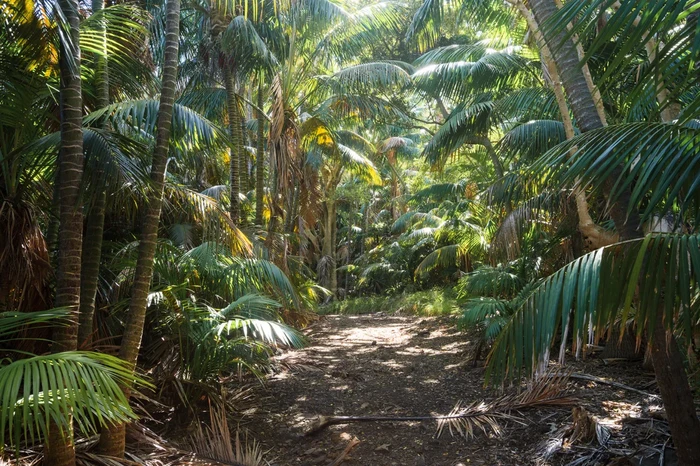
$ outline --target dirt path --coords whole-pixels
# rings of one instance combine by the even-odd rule
[[[434,439],[435,423],[370,423],[333,426],[314,437],[303,437],[318,415],[414,415],[447,414],[459,400],[469,403],[493,395],[483,389],[483,369],[472,368],[468,361],[474,345],[455,329],[454,321],[438,318],[388,316],[381,314],[359,316],[328,316],[315,324],[306,332],[311,344],[303,350],[286,353],[276,358],[281,371],[269,379],[264,388],[256,388],[255,396],[262,398],[259,409],[250,417],[247,426],[270,452],[267,456],[275,465],[328,465],[338,457],[351,439],[356,438],[361,442],[349,453],[344,464],[359,465],[524,465],[522,446],[528,446],[550,429],[549,424],[508,426],[509,435],[498,439],[479,433],[476,439],[470,441],[444,434],[438,439]]]

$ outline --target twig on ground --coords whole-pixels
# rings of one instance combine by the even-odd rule
[[[341,464],[352,449],[361,442],[355,437],[350,441],[346,447],[336,459],[327,466],[337,466]]]
[[[607,385],[618,388],[637,393],[644,396],[652,398],[660,398],[660,396],[655,394],[649,393],[621,383],[603,379],[601,378],[586,374],[580,373],[572,373],[569,377],[573,379],[585,380]],[[550,376],[555,376],[558,374],[551,374]]]

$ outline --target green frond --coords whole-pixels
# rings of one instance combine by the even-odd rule
[[[16,312],[12,311],[0,312],[0,337],[3,341],[7,341],[11,336],[26,326],[53,326],[61,324],[68,324],[70,320],[69,310],[58,308],[48,310],[32,312]]]
[[[630,209],[641,208],[642,220],[650,220],[654,215],[663,214],[677,207],[682,214],[689,213],[700,219],[700,185],[697,181],[699,173],[700,130],[685,126],[669,124],[645,123],[618,124],[585,133],[557,146],[531,167],[531,176],[565,186],[577,183],[586,188],[600,189],[599,180],[605,180],[615,172],[620,173],[606,195],[612,203],[624,193],[631,191]]]
[[[436,268],[444,268],[456,266],[460,258],[465,252],[462,246],[458,244],[449,245],[441,247],[428,254],[418,266],[414,272],[415,276],[423,275]]]
[[[410,228],[419,225],[423,226],[436,227],[442,224],[445,221],[441,218],[432,214],[414,211],[411,211],[401,215],[397,220],[395,220],[392,226],[392,234],[400,233],[404,232]]]
[[[402,68],[393,63],[385,62],[369,62],[345,68],[333,74],[330,78],[340,90],[348,89],[355,92],[372,91],[379,89],[391,90],[393,88],[402,88],[411,84],[411,76]]]
[[[695,81],[696,74],[695,65],[700,57],[697,42],[696,24],[689,24],[688,16],[700,7],[698,0],[682,0],[678,1],[654,0],[639,2],[632,0],[623,0],[616,2],[609,0],[596,0],[592,1],[576,0],[568,2],[542,28],[553,33],[564,32],[568,35],[577,34],[581,37],[590,36],[594,39],[586,45],[586,60],[590,60],[598,54],[605,52],[609,57],[599,81],[604,89],[618,86],[620,70],[633,68],[638,69],[634,87],[624,98],[629,102],[639,101],[648,92],[654,93],[659,82],[664,82],[671,91],[671,98],[676,97],[690,84]],[[655,56],[648,66],[638,68],[639,56],[643,62],[648,60],[646,45],[652,37],[664,44],[654,51]],[[596,28],[601,14],[605,16],[605,28]],[[569,33],[568,26],[574,24],[573,28]],[[665,101],[664,106],[671,103]]]
[[[406,6],[398,2],[388,1],[380,1],[363,7],[356,11],[340,16],[334,16],[334,26],[325,32],[324,36],[314,51],[315,56],[322,55],[336,57],[341,60],[345,60],[357,57],[367,48],[375,45],[377,37],[394,36],[402,29]]]
[[[452,183],[436,183],[429,186],[418,191],[413,194],[413,199],[420,201],[429,200],[440,201],[448,199],[458,199],[466,197],[468,188],[471,184],[467,179]]]
[[[466,144],[481,144],[486,140],[491,121],[491,114],[494,103],[488,100],[488,96],[482,96],[479,100],[460,105],[453,110],[448,119],[437,131],[428,144],[424,147],[423,154],[428,162],[434,165],[442,165],[449,156]]]
[[[339,143],[337,146],[342,159],[346,167],[352,172],[362,177],[372,184],[379,186],[383,183],[381,176],[372,162],[366,157],[346,146]]]
[[[412,76],[416,87],[430,95],[447,97],[453,99],[462,99],[476,92],[486,90],[496,90],[504,86],[511,86],[515,84],[525,84],[536,77],[532,62],[519,54],[519,49],[509,48],[501,51],[486,49],[484,55],[475,61],[458,61],[426,65],[418,69]]]
[[[506,133],[498,145],[499,150],[507,160],[517,157],[524,162],[536,160],[549,150],[566,140],[564,126],[560,121],[544,120],[533,120],[517,125]]]
[[[267,47],[266,42],[259,36],[253,22],[242,15],[234,17],[221,35],[221,45],[225,53],[234,59],[235,66],[246,71],[251,71],[262,68],[271,69],[279,65],[277,58],[271,52]]]
[[[528,87],[513,90],[497,100],[494,107],[494,113],[498,115],[498,120],[505,122],[525,122],[535,120],[554,120],[561,121],[562,117],[559,110],[554,93],[551,89],[540,87]]]
[[[574,343],[587,339],[589,334],[596,339],[618,322],[633,319],[636,325],[638,338],[645,334],[651,340],[653,332],[649,331],[662,313],[665,327],[674,331],[687,341],[692,335],[693,322],[697,321],[697,307],[692,305],[693,296],[697,293],[700,276],[700,237],[696,235],[666,234],[648,236],[642,239],[613,244],[580,257],[541,282],[515,313],[496,341],[488,359],[487,378],[492,382],[532,373],[548,352],[558,332],[563,333],[570,324]]]
[[[219,336],[223,335],[230,336],[238,334],[242,334],[243,338],[256,340],[273,345],[281,345],[296,348],[300,348],[304,346],[304,340],[298,332],[292,328],[282,323],[266,320],[247,318],[235,318],[235,317],[218,324],[212,331]]]
[[[228,148],[229,139],[227,133],[222,129],[194,111],[180,104],[175,104],[173,108],[171,139],[176,147],[191,150],[195,148],[213,147]],[[142,131],[151,135],[155,135],[160,100],[144,99],[116,103],[87,115],[84,119],[84,123],[89,126],[94,125],[100,127],[104,126],[105,121],[109,121],[113,128],[131,128],[136,131]]]
[[[416,11],[407,30],[405,38],[406,42],[416,44],[418,49],[422,51],[434,46],[439,37],[445,9],[443,0],[424,0],[420,7]]]
[[[135,377],[125,362],[115,357],[104,354],[88,352],[66,352],[20,359],[0,367],[0,445],[7,442],[18,447],[23,440],[34,441],[47,438],[50,421],[54,422],[66,436],[73,421],[83,433],[93,434],[98,432],[100,428],[111,423],[127,422],[136,418],[119,385],[145,384],[142,379]]]

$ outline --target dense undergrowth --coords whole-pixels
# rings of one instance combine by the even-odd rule
[[[455,291],[449,288],[437,288],[431,290],[408,293],[402,293],[391,295],[382,295],[362,297],[355,297],[319,306],[317,312],[321,315],[335,314],[346,315],[358,315],[382,312],[388,314],[399,314],[425,316],[455,316],[460,310]]]

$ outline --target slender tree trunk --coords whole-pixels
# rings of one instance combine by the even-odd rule
[[[479,144],[483,145],[492,161],[496,174],[499,178],[503,178],[505,171],[502,163],[499,158],[497,153],[488,137],[484,137],[479,139]]]
[[[101,187],[96,194],[96,198],[87,216],[82,262],[80,307],[78,340],[80,347],[86,349],[91,346],[94,325],[93,324],[99,275],[106,205],[106,187]]]
[[[324,234],[322,246],[322,254],[328,261],[328,268],[327,285],[333,296],[335,296],[337,289],[337,270],[335,244],[336,224],[337,219],[336,202],[333,198],[325,201],[326,206],[325,219]]]
[[[257,129],[256,152],[256,214],[255,221],[256,225],[262,225],[263,221],[264,193],[264,128],[265,120],[262,112],[263,106],[263,78],[261,73],[259,79],[257,101]]]
[[[238,151],[239,161],[239,171],[240,175],[239,182],[239,188],[241,192],[246,193],[249,184],[248,173],[248,153],[245,146],[248,145],[248,133],[246,125],[246,120],[244,117],[244,113],[239,112],[240,116],[241,138],[241,145],[239,153]],[[242,83],[239,87],[239,95],[245,95],[246,91],[245,87]]]
[[[58,261],[56,275],[55,307],[67,307],[72,314],[77,314],[80,306],[80,283],[83,221],[80,185],[83,169],[82,96],[80,69],[81,54],[79,44],[79,8],[77,0],[60,0],[59,5],[68,25],[70,44],[62,44],[60,58],[60,100],[61,122],[61,146],[58,164],[59,180],[59,204]],[[68,432],[62,432],[58,426],[52,423],[46,444],[45,463],[54,466],[75,466],[75,452],[72,427],[67,425]],[[77,335],[78,327],[77,320],[69,325],[55,327],[53,348],[55,352],[69,351],[77,349]]]
[[[232,147],[230,151],[230,171],[229,175],[230,189],[230,199],[231,203],[230,210],[231,219],[235,224],[239,224],[241,214],[239,198],[240,186],[240,164],[241,154],[243,150],[243,139],[240,110],[235,92],[235,78],[227,65],[224,69],[224,75],[227,98],[227,107],[229,123],[229,128],[231,135],[232,143]]]
[[[80,310],[78,338],[78,345],[83,348],[88,348],[91,343],[93,331],[93,325],[100,266],[105,215],[106,199],[106,186],[101,185],[96,192],[96,196],[87,216],[82,262]],[[100,21],[97,27],[102,39],[102,54],[96,57],[95,83],[97,90],[97,107],[102,108],[109,105],[109,78],[106,41],[106,34],[104,22]],[[104,0],[93,0],[92,5],[93,14],[98,14],[104,9]],[[99,184],[106,183],[102,172],[98,172],[96,177]]]
[[[700,423],[695,412],[692,395],[685,373],[682,359],[671,332],[666,331],[663,324],[663,313],[659,312],[656,320],[648,331],[653,332],[652,353],[657,381],[667,413],[680,464],[689,466],[700,464]],[[564,32],[549,37],[546,33],[544,38],[554,58],[579,128],[583,132],[602,128],[604,123],[599,116],[591,90],[581,69],[578,53],[575,45],[571,39],[565,40]],[[638,212],[634,209],[627,216],[627,211],[630,204],[630,196],[629,191],[611,206],[611,215],[622,240],[642,237]],[[549,19],[558,11],[553,0],[530,0],[529,3],[538,25],[548,24]],[[621,175],[621,168],[617,168],[605,182],[603,187],[607,192]]]
[[[175,97],[179,54],[179,34],[180,0],[168,0],[166,10],[166,34],[161,96],[157,124],[156,144],[152,158],[151,177],[152,182],[142,223],[142,228],[138,251],[138,255],[128,314],[119,353],[119,357],[126,361],[131,367],[135,368],[141,344],[147,307],[147,300],[153,273],[153,260],[155,255],[162,204],[171,128],[172,114]],[[100,451],[108,456],[123,457],[125,448],[125,424],[117,424],[103,430],[100,439]],[[131,387],[123,387],[125,394],[129,397]]]
[[[657,312],[658,316],[654,325],[651,352],[657,383],[662,398],[678,459],[680,466],[691,466],[700,465],[700,422],[697,416],[692,394],[686,374],[682,357],[673,334],[665,329],[663,322],[664,307],[662,302]]]
[[[337,243],[338,245],[337,236],[337,205],[335,200],[332,201],[332,212],[330,220],[332,264],[330,278],[330,287],[335,297],[337,294],[338,283],[337,266]]]

